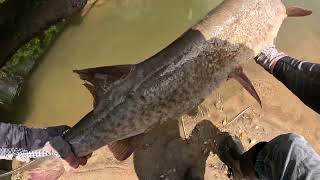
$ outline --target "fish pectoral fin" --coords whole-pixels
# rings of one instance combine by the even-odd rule
[[[309,10],[303,8],[292,6],[294,7],[288,7],[286,11],[288,17],[296,17],[307,16],[312,14],[312,12],[313,11]]]
[[[114,83],[120,79],[125,78],[130,72],[134,66],[135,65],[119,65],[117,66],[109,66],[93,68],[86,69],[80,70],[74,70],[73,72],[77,73],[79,75],[81,79],[87,81],[84,85],[90,92],[93,95],[94,99],[94,105],[96,105],[98,101],[99,96],[100,97],[107,92],[107,88],[108,90]]]
[[[239,82],[249,93],[253,96],[260,105],[262,107],[261,99],[260,98],[258,94],[255,89],[250,80],[245,73],[244,73],[242,68],[240,67],[239,67],[229,75],[229,78],[233,78]]]
[[[114,157],[119,161],[123,161],[130,157],[132,153],[134,153],[142,144],[142,142],[144,134],[138,134],[138,135],[121,140],[113,142],[108,145],[109,150],[113,153]]]

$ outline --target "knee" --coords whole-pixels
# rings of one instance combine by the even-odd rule
[[[286,134],[281,135],[284,136],[282,137],[288,140],[289,141],[295,141],[300,140],[305,141],[304,137],[298,134],[290,133]]]
[[[295,144],[305,144],[306,142],[305,138],[302,136],[297,134],[291,133],[287,133],[289,134],[283,134],[278,136],[271,141],[272,143],[270,144],[274,144],[274,143],[279,145],[283,147],[283,146],[286,147],[290,147],[290,145]]]

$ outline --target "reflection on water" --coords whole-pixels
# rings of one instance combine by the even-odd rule
[[[78,121],[83,115],[90,111],[92,104],[92,100],[89,94],[82,85],[82,81],[71,71],[75,69],[116,64],[137,63],[154,54],[174,40],[189,27],[195,23],[222,0],[126,0],[105,0],[104,3],[92,9],[88,16],[79,24],[71,26],[62,34],[47,54],[32,76],[22,96],[17,103],[18,109],[12,118],[18,121],[24,121],[27,125],[42,126],[61,124],[67,124],[71,125]],[[295,56],[318,60],[320,45],[320,28],[317,20],[320,16],[320,2],[316,0],[303,1],[299,0],[287,0],[287,4],[299,4],[311,8],[316,11],[312,17],[287,20],[281,31],[277,43],[281,49]]]

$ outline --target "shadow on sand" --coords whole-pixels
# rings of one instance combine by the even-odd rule
[[[223,143],[226,138],[232,138],[230,134],[226,132],[222,132],[208,120],[203,120],[197,124],[193,130],[189,140],[184,140],[180,137],[178,121],[171,121],[153,130],[144,138],[144,147],[134,154],[134,164],[136,173],[140,180],[156,180],[160,179],[191,180],[200,180],[204,179],[206,161],[210,153],[217,154],[220,158],[221,152],[218,151],[219,147]]]

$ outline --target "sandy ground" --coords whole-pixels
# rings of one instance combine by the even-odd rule
[[[185,125],[188,141],[184,140],[184,134],[182,130],[181,121],[172,121],[161,125],[150,132],[144,139],[144,146],[131,157],[127,160],[123,162],[117,162],[106,148],[103,148],[94,153],[87,166],[83,167],[72,173],[68,173],[62,176],[60,180],[68,180],[72,179],[83,180],[91,179],[102,180],[106,179],[123,180],[132,180],[139,179],[143,180],[170,179],[203,179],[228,179],[226,166],[221,162],[216,154],[216,147],[220,142],[223,137],[231,135],[236,136],[240,138],[245,148],[248,149],[259,141],[268,141],[280,134],[292,132],[303,135],[316,150],[320,153],[320,116],[308,108],[285,87],[273,77],[256,65],[250,65],[245,68],[261,97],[263,104],[261,108],[248,93],[232,80],[224,84],[209,97],[199,108],[197,115],[192,117],[187,115],[182,118]],[[237,115],[248,107],[251,107],[246,111],[236,120],[232,121]]]

